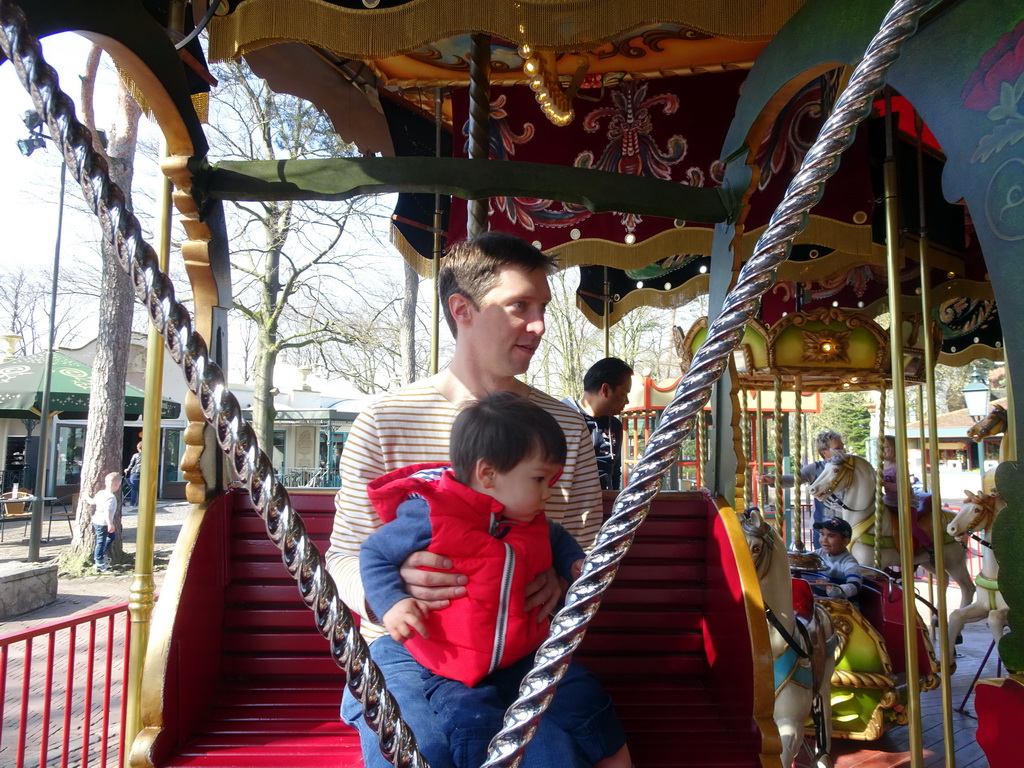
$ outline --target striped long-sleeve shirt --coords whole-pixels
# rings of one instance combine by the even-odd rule
[[[384,633],[383,628],[370,620],[360,577],[358,553],[362,542],[382,524],[366,496],[365,485],[385,473],[418,462],[447,462],[451,426],[460,409],[448,401],[428,379],[387,395],[364,410],[354,423],[341,458],[341,488],[335,499],[336,511],[330,545],[325,558],[343,601],[363,618],[360,629],[368,642]],[[583,419],[570,407],[532,387],[526,397],[553,415],[565,432],[567,443],[567,455],[564,470],[545,509],[548,518],[561,524],[586,549],[593,545],[601,523],[601,494],[592,440]]]

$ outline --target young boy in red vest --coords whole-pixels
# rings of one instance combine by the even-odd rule
[[[536,610],[525,612],[526,587],[537,574],[551,567],[570,582],[579,575],[585,554],[570,534],[544,517],[544,507],[565,460],[566,446],[563,430],[549,413],[519,395],[497,391],[465,409],[454,421],[450,442],[451,468],[439,464],[415,465],[384,475],[367,486],[368,495],[385,525],[367,539],[360,552],[360,569],[368,604],[394,639],[405,644],[415,659],[425,667],[424,689],[448,736],[457,768],[477,768],[486,758],[488,743],[500,728],[505,709],[516,699],[521,678],[533,667],[533,653],[548,634],[548,620]],[[623,731],[609,700],[594,677],[573,661],[560,683],[546,716],[558,719],[591,764],[602,768],[628,768],[631,762]],[[466,595],[438,612],[406,594],[398,569],[409,554],[423,549],[445,555],[469,578]]]

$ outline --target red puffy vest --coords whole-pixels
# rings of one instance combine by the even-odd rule
[[[501,519],[502,504],[456,481],[450,469],[436,482],[410,476],[418,471],[445,465],[417,464],[387,474],[367,485],[368,496],[385,524],[396,517],[398,506],[413,494],[423,497],[429,506],[432,538],[427,550],[444,555],[453,561],[453,571],[468,576],[467,596],[453,600],[449,607],[431,613],[428,620],[429,639],[417,636],[405,643],[415,659],[433,672],[473,687],[491,671],[508,666],[534,651],[548,635],[548,621],[537,622],[537,609],[525,613],[526,586],[540,573],[552,567],[549,527],[545,516],[539,515],[529,523]]]

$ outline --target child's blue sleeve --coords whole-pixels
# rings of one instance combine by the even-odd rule
[[[360,549],[360,572],[367,604],[378,620],[397,602],[409,596],[400,575],[401,564],[412,553],[426,549],[431,540],[431,529],[428,504],[422,497],[410,497],[398,507],[396,519],[385,525],[369,536]]]
[[[552,553],[552,564],[558,574],[571,583],[574,579],[571,570],[572,564],[585,557],[585,553],[575,538],[559,524],[549,520],[550,538]]]

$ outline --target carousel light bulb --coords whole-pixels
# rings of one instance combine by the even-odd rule
[[[532,77],[537,74],[539,69],[538,62],[534,59],[531,58],[526,61],[523,66],[524,72],[528,75]]]
[[[529,87],[536,92],[542,88],[544,84],[542,78],[538,77],[535,77],[529,81]]]
[[[519,47],[518,51],[520,56],[524,59],[530,58],[532,54],[532,48],[529,44],[525,43]]]
[[[832,344],[828,342],[823,342],[820,347],[822,352],[832,352]]]

